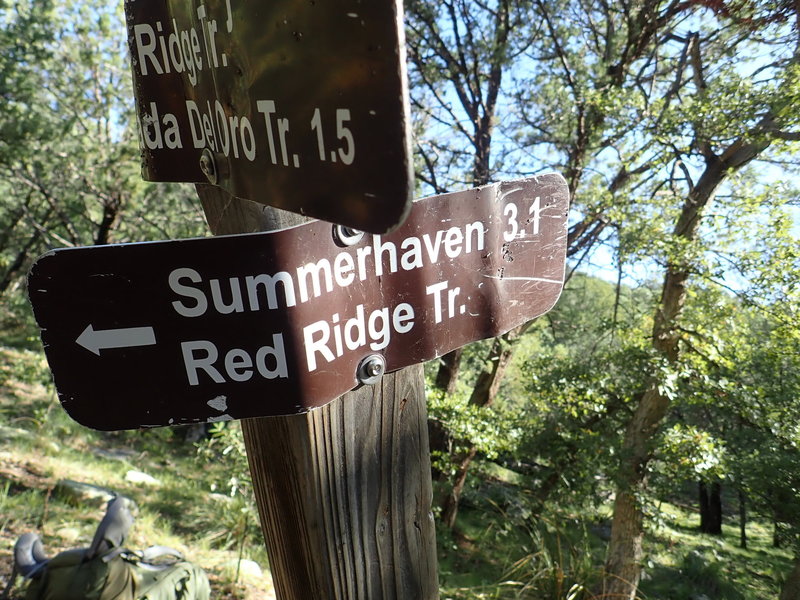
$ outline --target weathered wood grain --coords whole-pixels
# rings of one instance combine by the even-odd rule
[[[280,600],[430,600],[438,597],[434,523],[430,510],[432,500],[426,407],[421,364],[383,377],[379,384],[359,388],[308,414],[245,420],[243,429],[255,492],[277,594]],[[213,234],[226,234],[275,229],[301,223],[302,217],[235,198],[212,186],[196,186]]]

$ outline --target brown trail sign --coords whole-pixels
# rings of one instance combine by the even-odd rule
[[[552,174],[419,200],[402,226],[389,235],[363,235],[318,221],[275,232],[185,240],[57,250],[40,257],[29,275],[29,293],[61,402],[69,414],[83,424],[98,429],[121,429],[301,413],[324,404],[363,383],[375,383],[383,373],[427,361],[473,341],[499,335],[548,311],[558,299],[564,280],[568,199],[567,185],[559,175]],[[115,410],[107,411],[109,389],[115,389]]]
[[[376,233],[383,233],[401,222],[411,202],[411,174],[409,116],[401,1],[395,0],[370,1],[352,0],[243,2],[239,0],[125,0],[145,180],[158,181],[211,182],[236,196]]]

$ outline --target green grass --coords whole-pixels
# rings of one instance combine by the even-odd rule
[[[491,476],[493,484],[474,482],[459,515],[455,532],[439,531],[440,573],[443,600],[586,600],[601,575],[610,523],[610,507],[604,506],[595,510],[548,506],[543,512],[528,501],[525,479],[496,467],[476,469]],[[644,573],[638,596],[643,600],[763,600],[778,597],[785,577],[793,566],[791,550],[772,548],[772,527],[761,521],[750,521],[747,526],[748,549],[739,548],[739,524],[732,516],[724,523],[722,537],[698,533],[698,514],[685,507],[663,502],[653,510],[658,518],[649,522],[644,545]]]
[[[698,518],[696,513],[665,503],[660,506],[660,525],[652,528],[646,539],[645,577],[639,589],[643,598],[674,599],[687,599],[705,595],[708,599],[735,600],[777,598],[782,584],[792,565],[790,550],[772,547],[772,527],[758,520],[747,522],[748,549],[739,548],[739,525],[732,517],[724,523],[722,536],[703,535],[697,531]]]
[[[458,600],[492,599],[497,600],[552,598],[575,600],[586,597],[585,590],[589,589],[599,574],[597,565],[602,563],[604,543],[590,533],[591,519],[579,512],[566,510],[542,512],[528,490],[532,483],[518,474],[491,464],[480,464],[476,471],[489,479],[484,482],[473,480],[460,509],[455,533],[440,529],[438,543],[440,550],[440,577],[443,599]]]

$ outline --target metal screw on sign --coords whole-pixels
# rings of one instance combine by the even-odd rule
[[[359,365],[357,372],[357,378],[362,384],[369,385],[373,385],[379,382],[386,370],[386,365],[384,357],[375,353],[363,359]]]
[[[364,235],[364,232],[342,225],[335,225],[333,229],[333,236],[336,243],[341,246],[352,246],[360,242]]]
[[[218,184],[218,176],[215,159],[213,153],[208,148],[204,149],[200,158],[200,167],[210,183],[214,185]]]

